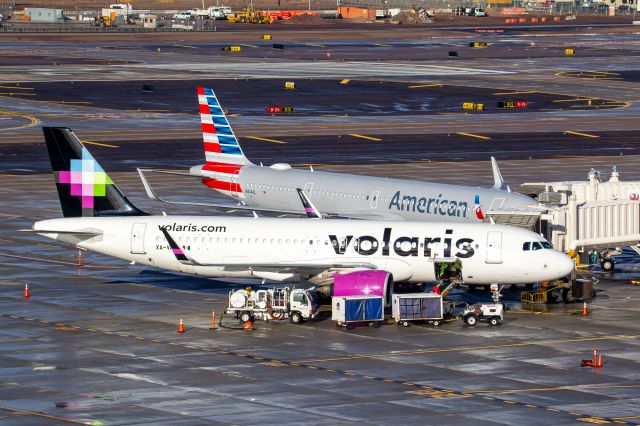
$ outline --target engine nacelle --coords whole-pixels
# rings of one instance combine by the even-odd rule
[[[361,296],[365,295],[382,296],[385,298],[385,305],[390,307],[391,303],[393,290],[393,277],[389,272],[378,270],[365,270],[352,272],[345,274],[338,274],[334,275],[333,296]]]

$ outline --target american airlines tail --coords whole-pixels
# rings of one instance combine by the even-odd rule
[[[237,182],[238,174],[242,167],[253,164],[245,156],[222,108],[212,88],[197,87],[198,97],[205,154],[205,164],[190,168],[190,174],[202,177],[204,184],[227,195],[243,198],[242,189]]]
[[[147,214],[137,208],[127,199],[76,136],[70,129],[62,127],[42,127],[49,154],[58,193],[64,217],[124,216],[139,216]]]

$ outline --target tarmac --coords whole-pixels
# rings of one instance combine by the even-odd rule
[[[0,59],[3,72],[0,93],[0,242],[0,424],[266,424],[490,424],[507,425],[640,424],[640,337],[638,297],[638,258],[627,255],[611,275],[594,268],[581,270],[580,275],[598,278],[598,292],[584,317],[581,304],[522,305],[516,289],[505,289],[505,323],[497,328],[482,323],[471,329],[455,319],[436,328],[428,325],[336,328],[325,312],[318,321],[295,325],[288,322],[256,322],[254,331],[243,331],[237,319],[220,317],[231,289],[261,286],[260,281],[203,279],[141,267],[92,253],[83,253],[80,264],[74,248],[25,232],[34,220],[61,216],[40,128],[43,124],[71,126],[134,204],[151,213],[206,213],[196,209],[157,204],[147,199],[134,168],[153,167],[182,170],[203,161],[195,94],[197,84],[215,87],[246,153],[256,163],[288,162],[297,167],[473,185],[492,185],[489,155],[496,155],[506,182],[515,189],[524,182],[584,179],[590,167],[606,171],[616,164],[623,180],[639,180],[637,39],[632,33],[609,33],[605,30],[556,35],[551,31],[481,36],[495,44],[481,50],[468,47],[479,35],[456,32],[432,41],[400,31],[376,32],[376,41],[386,34],[389,39],[362,51],[366,40],[347,31],[325,40],[286,40],[301,57],[259,58],[268,45],[257,40],[235,57],[219,53],[220,42],[174,40],[150,46],[143,41],[120,42],[127,48],[106,48],[110,41],[13,41],[5,47],[8,54],[75,59],[52,65]],[[177,176],[152,177],[161,196],[204,201],[224,200],[196,181]],[[487,293],[458,288],[450,295],[455,301],[489,301]],[[427,52],[417,62],[392,58],[416,45]],[[267,105],[289,103],[297,109],[292,115],[266,114]],[[580,360],[592,358],[594,347],[605,357],[602,368],[580,367]],[[497,101],[527,100],[527,110],[498,110]],[[346,61],[309,58],[314,49],[347,57]],[[463,111],[462,102],[483,102],[487,111]],[[461,61],[444,57],[453,44],[461,51]],[[566,46],[575,46],[578,58],[562,55]],[[289,78],[297,82],[294,92],[283,89]],[[154,85],[154,93],[143,93],[142,84]],[[24,284],[29,283],[30,298],[23,299]],[[187,332],[175,332],[182,317]],[[215,330],[210,330],[212,310],[216,315]],[[315,42],[331,47],[303,46]]]

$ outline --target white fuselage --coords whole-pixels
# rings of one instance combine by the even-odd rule
[[[296,212],[300,212],[300,201],[295,188],[303,189],[314,204],[323,214],[366,219],[481,223],[487,213],[498,210],[529,210],[536,205],[536,201],[522,194],[506,190],[377,177],[295,169],[285,164],[277,164],[270,167],[262,167],[251,164],[243,167],[232,180],[238,190],[234,191],[224,190],[218,192],[239,200],[248,207]],[[197,166],[191,169],[191,174],[205,177],[208,173]]]
[[[434,258],[460,258],[464,283],[495,283],[514,284],[556,279],[568,275],[574,266],[570,258],[561,252],[550,249],[523,251],[523,243],[543,240],[537,234],[520,228],[483,224],[393,221],[323,220],[306,219],[181,216],[134,216],[130,217],[87,217],[54,219],[36,222],[33,230],[64,231],[68,233],[41,232],[45,236],[74,244],[81,248],[163,269],[212,277],[256,277],[281,280],[294,277],[305,271],[315,271],[309,265],[358,264],[390,272],[396,281],[435,282]],[[159,227],[164,227],[188,257],[200,266],[186,265],[176,259]],[[69,231],[102,232],[97,236],[70,235]],[[268,268],[251,265],[277,265]],[[338,269],[329,267],[325,272]]]

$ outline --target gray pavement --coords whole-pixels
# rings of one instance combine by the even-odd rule
[[[275,79],[320,77],[337,81],[351,78],[402,82],[408,85],[442,84],[469,88],[469,95],[490,92],[526,96],[530,91],[552,94],[548,101],[582,103],[581,107],[518,113],[465,114],[441,109],[395,113],[391,97],[379,96],[379,110],[388,113],[339,116],[303,115],[272,117],[259,113],[277,90],[247,92],[228,102],[242,113],[230,119],[253,161],[284,162],[326,170],[486,186],[493,182],[487,156],[497,153],[504,178],[514,188],[526,181],[584,179],[591,166],[606,171],[616,164],[623,180],[640,180],[640,154],[637,147],[638,84],[636,80],[638,41],[633,35],[572,34],[482,35],[497,45],[453,63],[440,54],[480,37],[476,34],[429,40],[382,41],[374,48],[371,43],[333,42],[326,48],[300,45],[291,50],[307,56],[312,48],[347,58],[344,62],[274,57],[265,46],[243,48],[243,56],[218,56],[219,44],[159,43],[94,43],[10,41],[4,50],[15,58],[2,63],[0,97],[0,291],[0,424],[267,424],[497,424],[501,425],[640,424],[640,336],[638,299],[640,288],[626,280],[638,280],[640,264],[634,256],[626,257],[615,274],[584,271],[600,279],[599,292],[584,317],[579,305],[554,304],[533,308],[520,304],[517,289],[506,290],[506,323],[494,329],[484,323],[470,330],[457,320],[435,328],[427,326],[337,329],[324,313],[319,321],[298,326],[283,322],[255,323],[255,332],[243,332],[236,321],[226,317],[215,331],[209,330],[212,309],[219,319],[229,290],[262,284],[243,280],[216,281],[153,270],[95,254],[86,254],[79,268],[74,248],[18,230],[28,228],[34,220],[61,216],[39,125],[68,125],[78,132],[133,202],[146,211],[158,214],[168,207],[147,201],[134,167],[149,166],[181,169],[202,161],[197,115],[188,111],[106,105],[87,89],[83,99],[52,92],[28,95],[32,81],[112,80],[114,94],[121,81],[179,80],[192,85],[200,79],[227,78]],[[195,182],[164,175],[153,180],[162,196],[214,200],[213,192]],[[626,70],[632,74],[604,81],[557,75],[572,70]],[[606,357],[602,369],[580,368],[580,359],[589,359],[595,347]],[[412,44],[424,50],[421,63],[384,59],[410,51]],[[450,297],[471,302],[489,299],[485,293],[457,288]],[[619,106],[607,110],[584,107],[583,98],[617,101]],[[558,53],[571,44],[589,54],[571,58]],[[171,213],[201,213],[191,208],[171,207]],[[176,334],[179,317],[184,319],[188,332]],[[32,296],[25,302],[21,292],[28,281]],[[20,65],[20,55],[34,56],[33,62]]]

